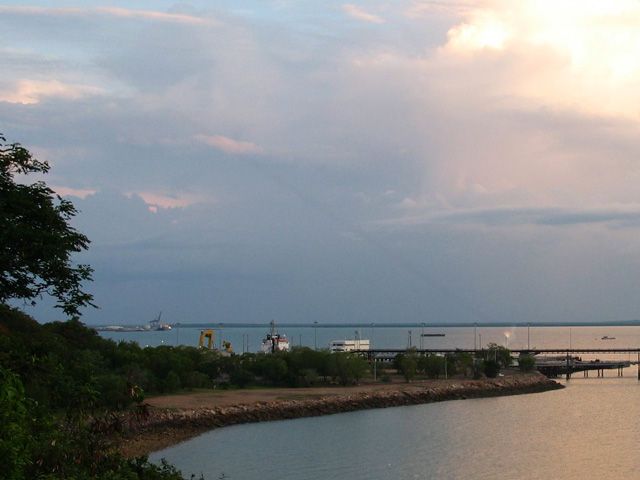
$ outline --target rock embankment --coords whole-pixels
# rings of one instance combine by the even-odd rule
[[[120,449],[127,456],[141,455],[169,446],[211,429],[238,424],[325,415],[367,409],[413,405],[450,400],[524,394],[563,388],[560,384],[538,374],[527,374],[492,379],[439,382],[428,382],[421,384],[400,385],[397,389],[328,396],[298,400],[283,400],[231,406],[191,409],[186,410],[152,409],[145,415],[127,418],[123,423],[128,426]]]

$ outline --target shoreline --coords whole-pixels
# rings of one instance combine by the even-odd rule
[[[562,385],[538,373],[508,375],[494,379],[469,380],[465,379],[446,380],[431,380],[385,386],[373,385],[369,388],[346,387],[325,395],[310,394],[309,398],[295,399],[277,399],[269,401],[260,401],[221,406],[212,401],[210,406],[191,408],[159,408],[151,406],[145,415],[126,414],[121,423],[128,426],[118,442],[118,448],[125,457],[145,455],[171,446],[213,429],[239,424],[281,420],[327,415],[376,408],[383,408],[431,403],[443,401],[536,393],[564,388]],[[264,392],[277,393],[282,390],[275,388]],[[324,393],[332,389],[320,389]]]

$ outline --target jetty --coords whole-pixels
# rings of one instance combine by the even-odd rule
[[[623,369],[638,364],[638,380],[640,380],[640,348],[576,348],[572,349],[560,348],[549,348],[547,349],[513,349],[509,351],[516,358],[522,355],[530,355],[534,357],[536,369],[548,377],[555,377],[564,376],[569,380],[574,373],[582,372],[584,377],[589,377],[589,372],[594,371],[598,377],[604,377],[604,370],[616,370],[618,376],[623,377]],[[398,355],[407,353],[408,349],[371,349],[358,351],[370,361],[392,361]],[[419,355],[435,354],[440,355],[450,355],[464,353],[479,357],[490,350],[484,349],[472,349],[433,348],[429,349],[412,349],[411,351]],[[635,355],[638,360],[603,360],[599,359],[583,360],[582,355]]]

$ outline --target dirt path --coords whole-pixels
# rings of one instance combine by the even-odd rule
[[[314,399],[376,392],[395,391],[400,388],[404,390],[421,389],[435,385],[442,386],[457,380],[426,380],[409,383],[399,382],[384,384],[363,384],[355,386],[341,387],[336,386],[328,387],[296,388],[269,388],[234,390],[201,391],[171,395],[151,397],[146,400],[148,404],[156,408],[171,409],[193,409],[255,404],[256,403]]]

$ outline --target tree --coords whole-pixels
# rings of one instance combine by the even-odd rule
[[[444,373],[445,357],[433,354],[429,354],[424,356],[419,359],[419,369],[424,372],[427,377],[433,379],[437,379],[440,375]]]
[[[512,360],[511,354],[510,350],[505,347],[498,345],[494,343],[489,343],[487,347],[486,354],[486,358],[491,359],[499,363],[502,368],[506,368],[510,367]]]
[[[398,368],[399,372],[403,375],[406,381],[409,382],[414,378],[416,374],[416,370],[418,366],[418,358],[415,351],[408,351],[406,354],[399,356],[398,363]]]
[[[63,199],[42,181],[25,184],[15,182],[15,175],[46,174],[50,168],[47,162],[38,160],[25,148],[16,143],[7,143],[5,137],[0,134],[0,304],[12,299],[22,299],[35,305],[36,299],[47,293],[57,299],[56,307],[61,308],[66,315],[77,318],[81,307],[93,306],[93,297],[82,290],[82,283],[91,279],[93,269],[87,265],[71,263],[71,255],[87,249],[90,242],[87,237],[70,226],[69,222],[78,212],[70,201]]]
[[[533,370],[535,367],[535,359],[533,356],[524,354],[518,358],[518,365],[520,370],[524,372],[528,372]]]

